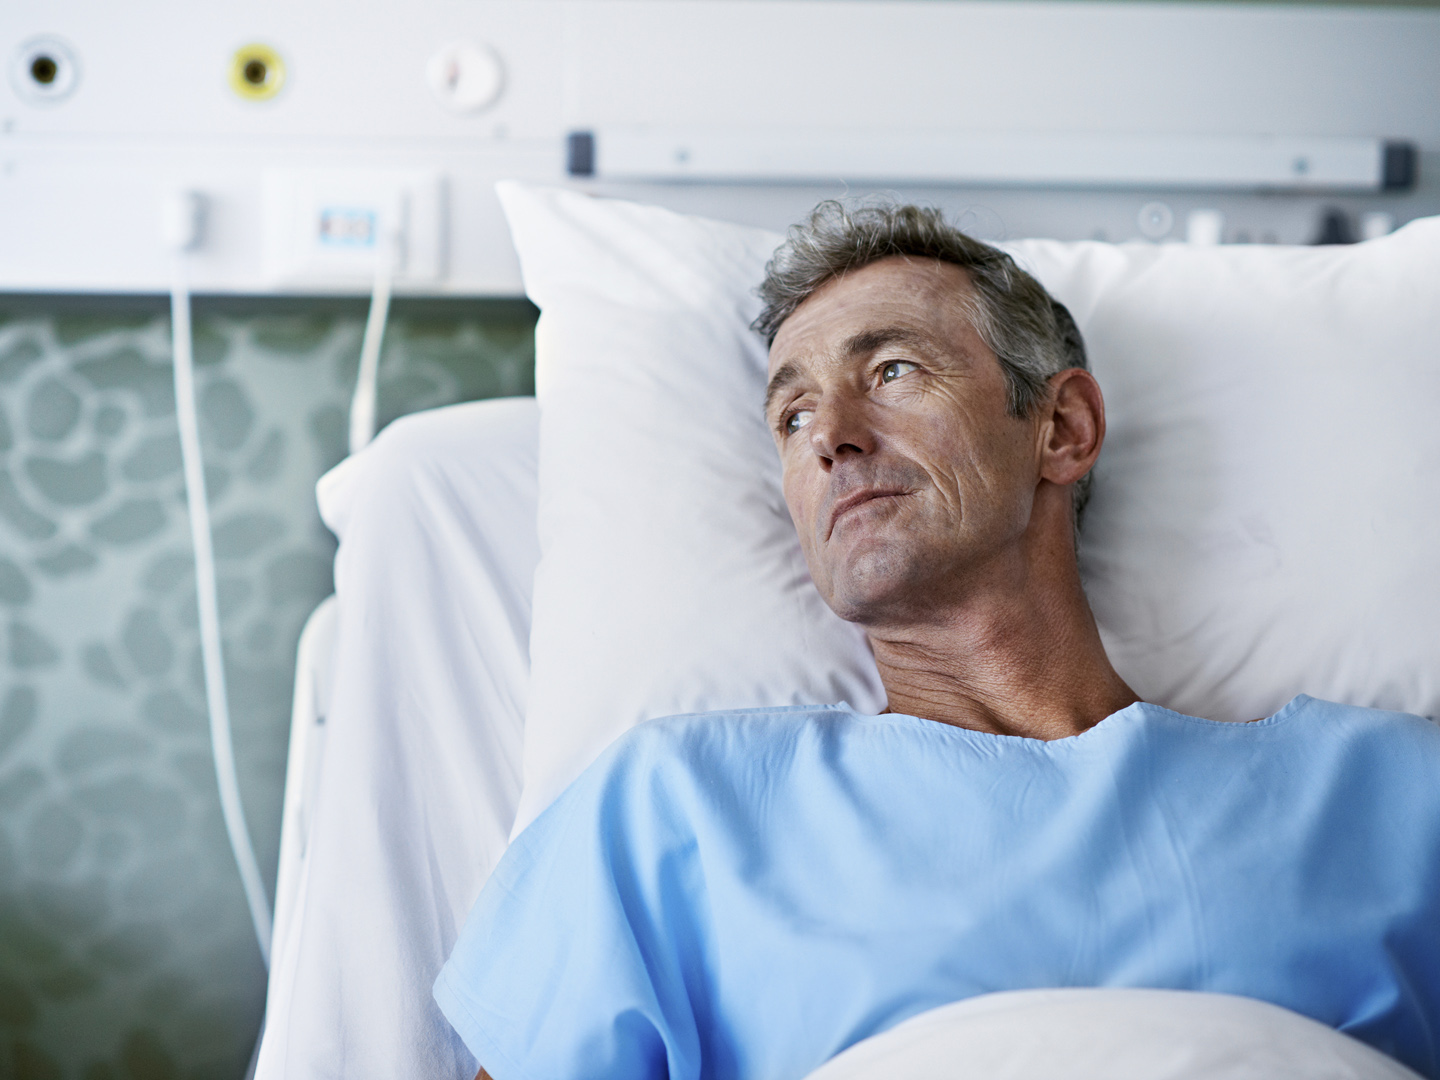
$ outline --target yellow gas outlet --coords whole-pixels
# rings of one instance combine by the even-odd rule
[[[274,49],[264,44],[254,43],[240,47],[234,54],[230,69],[229,81],[232,88],[239,97],[249,100],[266,100],[275,96],[284,85],[286,73],[283,59]]]

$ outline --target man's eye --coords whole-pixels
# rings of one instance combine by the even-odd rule
[[[918,365],[912,362],[898,361],[886,364],[881,370],[880,377],[882,384],[887,383],[905,374],[918,369]]]
[[[784,426],[786,434],[794,434],[813,420],[813,412],[809,410],[799,410],[789,416],[786,420]]]

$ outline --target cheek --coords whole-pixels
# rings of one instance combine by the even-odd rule
[[[999,511],[1003,504],[1008,510],[1012,495],[1032,489],[1037,478],[1028,432],[1010,420],[988,423],[972,418],[969,424],[956,421],[937,424],[931,429],[925,452],[933,482],[948,502],[959,502],[972,515],[989,506]]]
[[[803,551],[808,561],[813,553],[815,534],[815,517],[822,493],[813,478],[797,471],[793,473],[787,470],[782,487],[783,495]]]
[[[1029,519],[1039,475],[1038,467],[1028,430],[1019,421],[990,432],[973,473],[972,489],[988,506],[987,513],[996,527],[1008,532],[1023,528]]]
[[[807,503],[804,484],[802,478],[798,476],[796,470],[786,467],[782,478],[782,493],[792,518],[803,539],[805,531],[803,525],[807,515]]]

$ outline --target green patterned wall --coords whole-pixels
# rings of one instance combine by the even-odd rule
[[[171,381],[168,317],[159,300],[0,300],[0,826],[0,1078],[234,1078],[244,1073],[263,1008],[264,976],[222,824],[207,735],[190,549]],[[197,376],[238,766],[252,833],[273,894],[295,646],[303,619],[330,590],[334,542],[314,510],[313,483],[344,454],[347,408],[366,310],[360,302],[199,301],[195,307]],[[533,308],[501,301],[396,305],[381,366],[380,419],[453,401],[533,392]]]

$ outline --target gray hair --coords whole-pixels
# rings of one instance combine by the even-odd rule
[[[781,324],[811,295],[829,280],[889,256],[921,257],[951,263],[965,269],[974,288],[974,298],[963,298],[969,317],[981,339],[995,353],[1007,382],[1009,413],[1016,418],[1030,417],[1045,395],[1049,378],[1064,369],[1089,369],[1083,339],[1070,313],[1005,252],[971,237],[948,223],[940,209],[882,203],[849,207],[833,199],[819,204],[806,221],[791,228],[786,241],[773,254],[758,292],[765,305],[752,327],[772,345]],[[1090,492],[1091,480],[1089,473],[1074,485],[1073,502],[1077,528]]]

